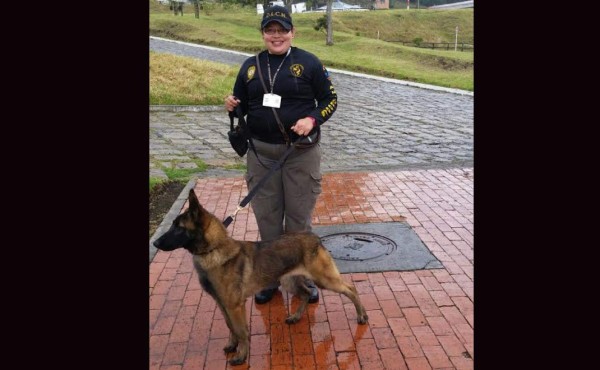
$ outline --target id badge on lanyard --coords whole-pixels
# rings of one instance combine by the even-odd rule
[[[263,106],[271,107],[276,108],[280,108],[281,102],[281,96],[280,96],[276,94],[268,93],[263,95]]]
[[[273,93],[265,93],[263,97],[263,106],[275,108],[280,108],[281,104],[281,96]],[[285,60],[291,51],[291,46],[287,52],[276,71],[273,77],[271,79],[271,71],[269,59],[267,54],[267,64],[269,80],[271,89],[269,90],[272,92],[276,77],[280,70]]]

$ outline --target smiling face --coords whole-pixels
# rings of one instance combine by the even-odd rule
[[[291,42],[293,38],[296,30],[292,27],[289,31],[284,28],[279,22],[274,21],[268,23],[262,30],[262,34],[263,40],[268,51],[271,54],[281,55],[286,53],[291,46]]]

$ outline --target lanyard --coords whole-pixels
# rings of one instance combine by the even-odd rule
[[[276,71],[273,77],[271,79],[271,72],[269,59],[268,52],[267,55],[267,60],[268,74],[270,85],[270,92],[273,93],[273,88],[275,81],[275,79],[283,64],[285,60],[290,53],[291,51],[291,47],[290,47],[287,52],[285,57],[283,59]]]

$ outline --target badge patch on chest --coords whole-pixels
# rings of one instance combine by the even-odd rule
[[[254,76],[256,69],[256,67],[254,66],[250,66],[247,71],[247,79],[248,81],[252,79]]]
[[[300,77],[303,73],[304,68],[302,65],[298,64],[294,64],[290,66],[290,70],[293,75],[297,77]]]

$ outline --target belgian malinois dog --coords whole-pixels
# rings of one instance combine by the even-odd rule
[[[181,247],[187,249],[193,256],[193,262],[203,289],[214,298],[224,317],[230,331],[229,342],[224,348],[225,353],[237,352],[229,362],[232,365],[242,364],[248,356],[249,344],[249,328],[246,320],[245,303],[246,299],[278,280],[284,289],[300,298],[301,302],[296,312],[285,319],[288,324],[296,323],[301,317],[309,300],[310,290],[305,284],[305,278],[312,279],[319,288],[333,291],[346,295],[353,303],[357,313],[358,324],[367,324],[368,317],[354,286],[343,281],[333,259],[316,234],[308,232],[286,234],[275,240],[256,242],[235,240],[227,235],[226,229],[220,220],[201,206],[192,188],[189,193],[189,207],[174,220],[169,230],[153,243],[157,248],[164,251],[171,251]]]

